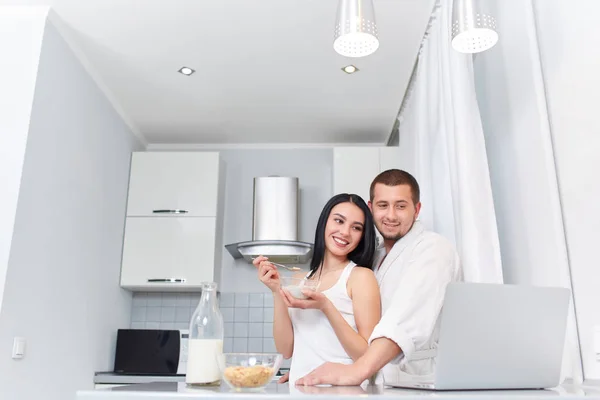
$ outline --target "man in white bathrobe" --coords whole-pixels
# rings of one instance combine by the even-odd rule
[[[380,371],[384,381],[388,382],[430,375],[434,372],[440,313],[447,284],[462,279],[459,258],[452,244],[440,235],[426,230],[417,219],[421,207],[419,186],[414,177],[407,172],[393,169],[380,173],[371,184],[369,205],[377,228],[384,239],[383,244],[376,255],[374,270],[380,286],[382,305],[382,318],[369,339],[370,345],[366,353],[353,364],[349,365],[326,363],[295,383],[299,385],[331,384],[336,385],[357,385]]]

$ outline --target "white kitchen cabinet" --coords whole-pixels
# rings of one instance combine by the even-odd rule
[[[125,228],[121,269],[121,287],[135,291],[200,291],[202,281],[219,281],[223,248],[222,235],[224,196],[224,165],[217,152],[147,152],[133,153],[131,167],[128,206]],[[176,209],[187,212],[176,213]]]
[[[217,209],[219,178],[219,152],[134,152],[132,157],[127,212],[127,216],[160,216],[173,214],[178,211],[187,216],[216,216]]]
[[[333,193],[355,193],[359,195],[367,202],[370,198],[369,191],[372,180],[382,171],[392,168],[398,168],[399,162],[399,152],[397,147],[334,147],[333,176]]]
[[[199,289],[202,282],[215,280],[215,245],[216,217],[173,217],[169,218],[149,217],[130,217],[126,221],[121,280],[121,286],[130,289],[169,289],[186,290]]]

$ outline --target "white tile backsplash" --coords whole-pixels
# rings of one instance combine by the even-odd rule
[[[244,337],[248,337],[248,323],[244,322],[235,322],[234,325],[234,338]]]
[[[224,336],[227,337],[233,337],[234,335],[234,323],[232,322],[228,322],[230,323],[224,323]]]
[[[233,352],[247,352],[248,339],[246,338],[234,338],[233,341]]]
[[[199,304],[200,298],[200,294],[196,293],[193,293],[189,296],[191,296],[190,304],[193,309],[195,310]]]
[[[261,322],[253,322],[248,324],[248,337],[255,338],[262,338],[263,336],[263,323]]]
[[[138,306],[134,305],[132,308],[131,319],[132,322],[143,322],[147,320],[146,313],[147,308],[144,306]]]
[[[247,350],[248,352],[257,353],[261,353],[263,350],[263,339],[261,338],[249,338],[248,341],[248,346]]]
[[[273,299],[271,294],[257,293],[220,293],[219,298],[220,308],[224,321],[224,352],[274,352],[275,348],[272,336],[273,322]],[[136,292],[133,297],[130,327],[134,329],[189,329],[190,319],[198,304],[201,296],[197,293],[178,293]]]
[[[273,322],[274,313],[274,309],[272,308],[264,308],[263,310],[263,314],[264,318],[263,321],[266,322]]]
[[[224,322],[234,322],[234,308],[228,308],[222,307],[221,310],[223,317]]]
[[[263,337],[266,338],[272,338],[273,336],[273,323],[263,323]]]
[[[161,306],[164,307],[173,307],[177,305],[177,296],[165,294],[165,295],[161,297]]]
[[[174,329],[185,330],[189,330],[190,325],[189,322],[176,322],[174,325]]]
[[[133,307],[146,307],[147,303],[147,298],[146,293],[137,293],[133,298]]]
[[[162,304],[162,294],[160,293],[147,293],[147,306],[161,306]]]
[[[151,307],[147,307],[146,314],[146,321],[149,322],[159,322],[161,319],[161,307],[155,306],[149,306]]]
[[[235,293],[235,307],[248,307],[249,305],[249,294],[247,293]]]
[[[188,306],[179,306],[175,308],[175,321],[178,322],[184,322],[189,323],[191,319],[192,313],[192,308]]]
[[[270,307],[274,307],[274,302],[273,295],[271,294],[264,294],[263,306],[266,308]]]
[[[161,322],[175,322],[175,316],[176,308],[173,306],[164,306],[162,307],[161,308]]]
[[[233,351],[233,338],[224,337],[224,352],[228,353]]]
[[[234,307],[235,305],[235,294],[233,293],[221,293],[220,300],[220,306],[223,307]]]
[[[263,352],[271,353],[276,351],[275,343],[273,338],[263,338]]]
[[[234,313],[234,320],[237,322],[249,322],[249,309],[245,307],[236,307]]]
[[[252,293],[250,294],[249,295],[249,307],[257,307],[262,308],[264,304],[263,303],[264,294],[260,293]]]
[[[175,302],[177,307],[190,307],[192,306],[191,301],[191,295],[186,293],[181,293],[183,294],[177,294],[176,300]]]
[[[250,308],[249,311],[249,316],[248,320],[251,322],[263,322],[264,320],[264,313],[263,308]]]

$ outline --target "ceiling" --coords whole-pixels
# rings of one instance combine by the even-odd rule
[[[0,4],[51,5],[60,22],[61,30],[105,92],[133,129],[142,135],[148,143],[191,144],[225,144],[290,143],[303,144],[385,143],[391,133],[433,5],[434,0],[374,0],[381,47],[371,56],[355,59],[346,58],[335,53],[331,44],[338,0],[136,0],[0,0]],[[360,72],[350,75],[340,69],[349,63],[357,66]],[[188,77],[177,72],[184,65],[197,71]]]

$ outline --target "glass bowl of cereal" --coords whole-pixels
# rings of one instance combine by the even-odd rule
[[[237,391],[250,391],[261,390],[272,381],[279,368],[283,358],[281,354],[273,353],[223,353],[219,359],[219,366],[222,378],[231,388]]]
[[[301,292],[304,290],[314,291],[318,290],[320,283],[319,281],[306,279],[305,278],[289,277],[282,276],[280,279],[281,284],[281,288],[285,290],[291,294],[291,296],[297,299],[306,299],[306,296]]]

